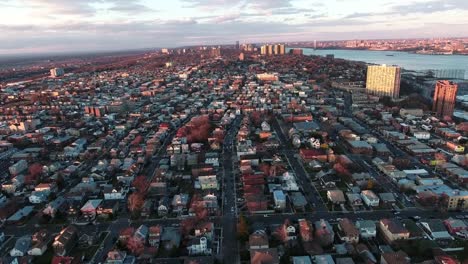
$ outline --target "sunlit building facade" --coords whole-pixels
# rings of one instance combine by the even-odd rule
[[[456,96],[458,85],[450,81],[445,80],[443,81],[437,81],[434,94],[433,101],[433,106],[432,110],[440,117],[448,116],[452,116],[454,111],[456,100]]]
[[[367,67],[367,75],[366,88],[368,93],[376,95],[381,97],[388,96],[394,98],[398,98],[400,90],[400,76],[401,68],[397,66],[376,65],[372,65]]]

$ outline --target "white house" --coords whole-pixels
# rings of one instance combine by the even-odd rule
[[[47,250],[48,246],[46,242],[39,242],[41,243],[37,243],[30,248],[27,253],[31,256],[42,256]]]
[[[189,255],[199,255],[203,254],[204,255],[211,254],[211,248],[209,248],[208,241],[206,237],[196,237],[198,238],[193,238],[190,242],[188,247],[187,248],[188,252],[189,250]]]
[[[127,193],[125,189],[124,191],[124,188],[118,188],[120,189],[115,188],[112,188],[104,190],[104,199],[107,200],[120,200],[125,199]]]
[[[431,237],[436,240],[452,240],[453,238],[449,233],[443,223],[442,220],[436,219],[429,219],[426,221],[421,221],[420,224],[426,232],[428,232]]]
[[[37,204],[42,203],[47,201],[49,192],[45,192],[41,191],[42,192],[37,191],[33,191],[29,197],[29,199],[30,203],[35,204]]]
[[[265,121],[263,121],[261,125],[262,131],[270,131],[271,129],[270,125]]]
[[[286,206],[286,197],[282,190],[275,190],[273,193],[274,203],[275,201],[275,207],[279,209],[284,209]]]
[[[360,236],[365,239],[371,238],[375,238],[376,236],[376,225],[374,221],[370,220],[362,220],[356,222],[356,227],[359,231],[360,232]]]
[[[373,191],[369,190],[365,190],[361,191],[361,197],[363,201],[367,206],[371,207],[375,207],[379,206],[380,199],[378,197]]]
[[[29,248],[30,248],[31,244],[31,237],[29,236],[24,236],[19,238],[18,238],[13,249],[10,250],[10,256],[15,257],[21,257],[26,255]]]

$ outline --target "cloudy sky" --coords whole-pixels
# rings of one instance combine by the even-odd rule
[[[219,44],[234,43],[237,39],[241,42],[277,42],[284,41],[353,39],[464,36],[468,36],[468,0],[291,0],[41,0],[0,0],[0,54],[108,50],[114,50],[156,47],[171,47],[200,44]]]

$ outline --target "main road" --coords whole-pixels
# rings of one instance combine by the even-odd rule
[[[308,175],[303,166],[298,160],[296,156],[297,152],[295,151],[291,151],[289,141],[283,132],[276,117],[272,123],[272,126],[277,134],[280,141],[281,148],[280,153],[284,155],[295,174],[300,183],[304,193],[309,203],[314,209],[314,211],[321,212],[326,212],[328,211],[326,207],[321,199],[320,195],[316,189],[312,185],[309,179]]]
[[[233,163],[233,156],[234,154],[232,145],[233,145],[240,120],[240,116],[238,116],[232,123],[224,139],[223,146],[223,156],[222,154],[223,174],[222,184],[223,192],[223,214],[221,218],[222,232],[223,235],[222,240],[222,254],[224,263],[233,263],[235,264],[240,263],[238,244],[236,234],[237,236],[237,223],[236,192],[235,177]]]

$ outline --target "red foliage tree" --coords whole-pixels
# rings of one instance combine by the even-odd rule
[[[187,218],[182,221],[181,220],[180,226],[180,230],[182,235],[186,236],[190,234],[190,233],[195,227],[196,223],[196,219],[192,217],[188,218]]]
[[[345,168],[342,164],[338,163],[335,163],[334,167],[333,165],[333,168],[336,172],[337,175],[346,179],[349,179],[351,177],[351,173],[349,172],[347,168]]]
[[[260,165],[259,163],[259,170],[263,172],[266,176],[269,176],[270,174],[270,170],[271,166],[269,164],[265,163],[261,163]]]
[[[444,161],[446,161],[446,156],[442,153],[438,152],[434,154],[434,156],[435,160]]]
[[[271,176],[275,177],[286,172],[284,165],[276,163],[277,164],[272,164],[271,168],[270,166],[269,176]]]
[[[202,116],[194,117],[187,126],[188,126],[187,133],[187,139],[188,143],[200,142],[204,142],[207,141],[207,140],[210,135],[211,126],[209,118],[209,116],[205,115]]]
[[[286,219],[282,225],[278,227],[275,233],[276,237],[281,241],[284,243],[287,243],[288,241],[287,227],[290,226],[290,222],[289,219]]]
[[[119,235],[119,240],[123,242],[127,242],[125,241],[134,234],[135,230],[134,228],[129,226],[129,227],[124,228],[120,230]]]
[[[143,140],[143,137],[140,135],[138,135],[131,143],[132,146],[136,146],[140,144]]]
[[[132,186],[136,188],[139,193],[145,194],[148,188],[148,182],[146,177],[142,175],[138,176],[137,176],[132,183]]]
[[[144,198],[143,194],[139,193],[132,193],[128,198],[128,208],[131,213],[136,213],[140,211],[144,203]]]
[[[262,115],[260,112],[256,111],[254,111],[253,113],[252,111],[250,118],[253,124],[258,127],[259,126],[260,126],[263,120]]]
[[[38,163],[33,163],[35,164],[31,164],[28,169],[31,176],[35,178],[39,177],[43,172],[43,167],[42,165]]]
[[[144,250],[145,246],[144,245],[144,241],[136,237],[131,236],[127,241],[126,244],[127,249],[133,254],[133,255],[138,256],[142,254]]]

